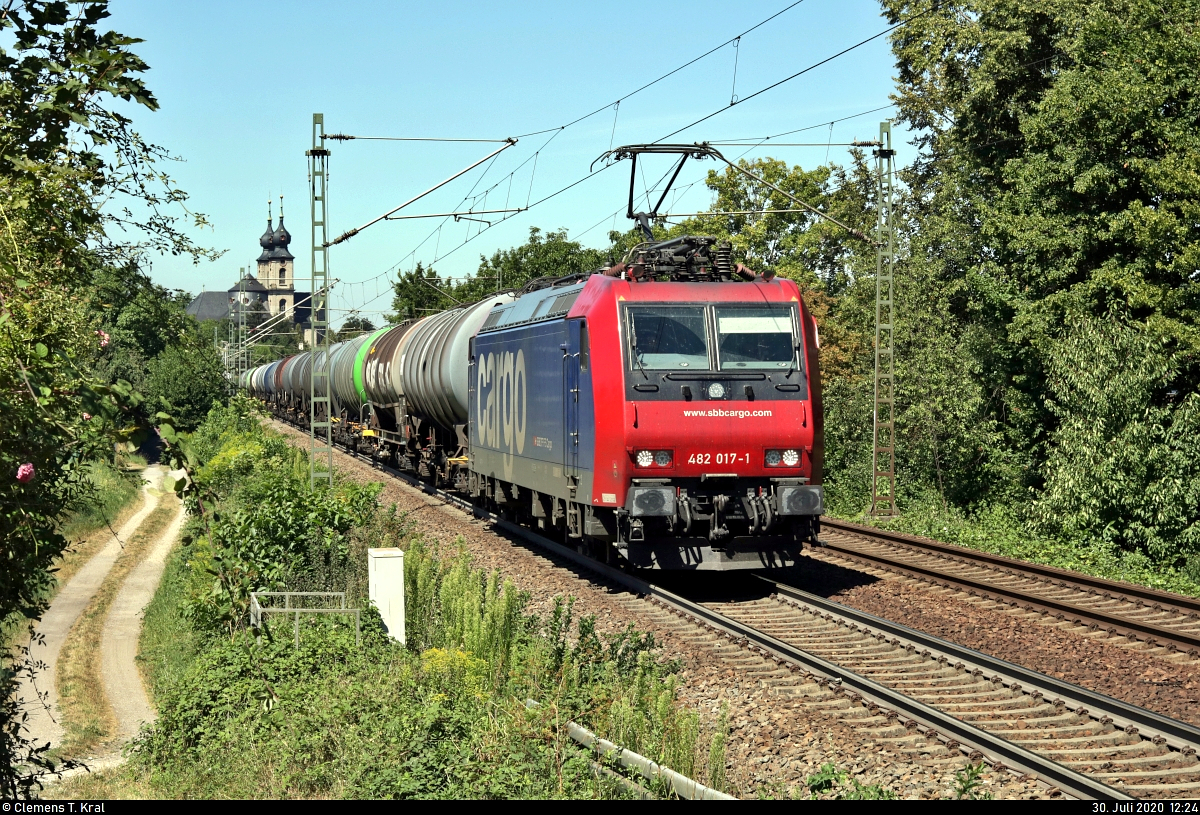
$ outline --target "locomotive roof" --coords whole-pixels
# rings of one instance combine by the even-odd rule
[[[792,281],[781,278],[751,281],[699,282],[630,281],[595,273],[584,282],[531,292],[508,304],[494,307],[478,333],[484,333],[564,317],[571,311],[578,316],[599,298],[616,295],[620,300],[651,302],[788,302],[799,300],[798,289]]]
[[[494,307],[478,333],[508,328],[517,325],[564,317],[586,285],[586,281],[571,285],[538,290],[525,295],[511,303]]]

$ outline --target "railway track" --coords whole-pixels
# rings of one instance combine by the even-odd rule
[[[1200,600],[1089,576],[885,530],[834,520],[822,519],[822,542],[825,551],[843,560],[879,568],[1043,614],[1087,626],[1092,630],[1137,640],[1149,646],[1192,659],[1200,658]]]
[[[833,602],[763,577],[770,595],[748,601],[705,603],[706,607],[776,639],[895,690],[966,723],[1101,783],[1118,786],[1123,792],[1134,797],[1195,796],[1200,794],[1200,760],[1195,755],[1200,742],[1200,729],[1141,708]]]
[[[908,733],[1001,769],[1032,776],[1070,796],[1081,799],[1124,800],[1140,797],[1193,797],[1200,794],[1200,729],[1192,726],[841,605],[763,577],[765,593],[748,599],[698,602],[596,561],[409,475],[362,456],[346,452],[442,500],[494,522],[500,528],[627,591],[637,593],[666,612],[702,629],[716,651],[738,649],[764,661],[780,692],[803,695],[818,705],[852,707],[841,716],[900,744]]]

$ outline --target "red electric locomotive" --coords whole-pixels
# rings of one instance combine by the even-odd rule
[[[595,274],[534,281],[519,292],[501,292],[480,302],[389,328],[329,353],[338,441],[365,455],[470,495],[473,501],[561,538],[595,558],[645,568],[715,571],[793,565],[805,541],[816,542],[823,505],[821,478],[823,440],[817,328],[793,281],[753,273],[731,262],[730,247],[706,236],[654,241],[649,222],[658,212],[633,213],[632,179],[628,217],[638,221],[647,240],[630,251],[623,262]],[[292,422],[308,416],[310,353],[275,368],[277,387],[256,389]],[[675,176],[689,157],[722,157],[708,145],[641,145],[611,151],[615,159],[656,152],[681,154]]]
[[[804,540],[816,541],[823,501],[821,485],[822,415],[816,327],[793,281],[753,274],[729,262],[729,247],[706,237],[685,237],[638,247],[628,261],[579,282],[570,279],[494,307],[472,341],[470,365],[468,490],[475,498],[532,519],[539,527],[560,529],[568,541],[596,557],[645,568],[714,570],[787,566],[795,561]]]

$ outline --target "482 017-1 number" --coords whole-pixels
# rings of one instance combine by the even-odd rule
[[[699,465],[718,464],[727,464],[750,463],[750,455],[747,453],[725,452],[727,453],[694,453],[689,456],[687,463]]]

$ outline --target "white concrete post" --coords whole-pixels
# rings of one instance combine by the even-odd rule
[[[404,645],[405,637],[404,552],[397,548],[368,549],[369,599],[379,611],[389,636]]]

